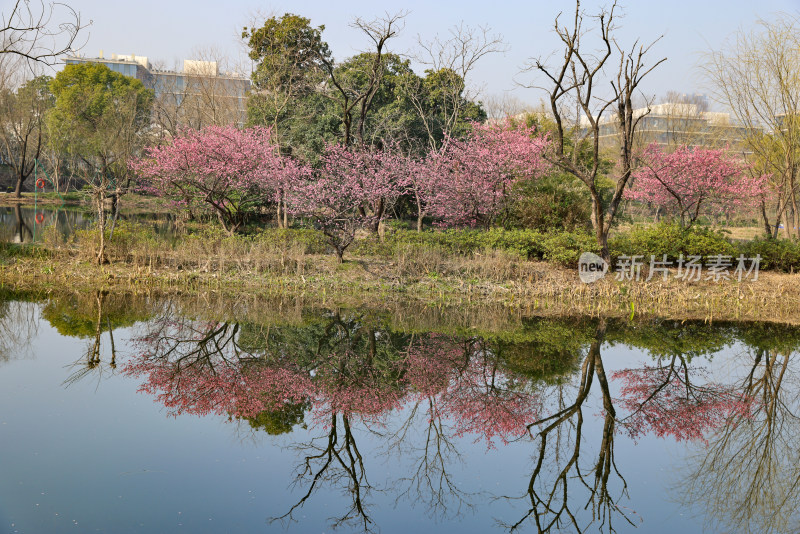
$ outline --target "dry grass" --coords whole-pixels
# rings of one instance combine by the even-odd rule
[[[324,306],[337,305],[370,306],[378,301],[383,307],[393,302],[414,303],[427,308],[457,310],[494,308],[536,315],[655,316],[684,319],[777,321],[795,324],[800,322],[800,278],[795,275],[762,272],[758,281],[686,282],[677,280],[642,282],[619,282],[610,277],[588,286],[579,281],[575,270],[559,268],[543,262],[530,262],[499,252],[463,257],[432,249],[410,248],[391,259],[356,258],[339,265],[331,255],[309,254],[305,248],[296,244],[282,248],[263,244],[249,248],[237,242],[226,243],[197,240],[167,254],[142,248],[114,251],[115,261],[110,265],[98,266],[91,264],[91,248],[59,249],[15,256],[0,252],[0,285],[20,290],[47,291],[108,289],[114,291],[154,291],[166,294],[215,294],[231,298],[300,298]]]
[[[19,290],[47,291],[108,289],[118,291],[154,291],[170,294],[206,294],[210,292],[226,296],[309,299],[322,305],[341,304],[368,306],[377,301],[383,306],[391,302],[417,303],[423,306],[451,310],[493,307],[533,314],[631,316],[659,316],[669,318],[719,320],[763,320],[796,323],[800,320],[800,279],[796,275],[762,272],[758,281],[686,282],[677,280],[642,282],[618,282],[611,276],[588,286],[579,281],[576,270],[560,268],[544,262],[524,261],[515,255],[494,249],[466,256],[423,245],[406,245],[389,257],[350,257],[340,266],[333,255],[320,253],[324,247],[311,236],[303,242],[295,232],[289,238],[278,233],[260,238],[230,238],[220,231],[187,235],[174,244],[122,225],[107,250],[111,265],[94,266],[94,232],[80,232],[66,245],[61,244],[55,232],[45,236],[38,248],[0,247],[0,284]]]

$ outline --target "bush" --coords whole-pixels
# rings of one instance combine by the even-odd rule
[[[755,238],[754,240],[740,244],[739,249],[741,254],[748,258],[754,258],[758,253],[761,257],[760,268],[788,272],[793,272],[800,269],[800,241],[793,239]]]
[[[358,240],[350,247],[354,254],[365,256],[381,256],[388,257],[397,256],[399,252],[407,253],[410,248],[433,249],[466,256],[491,251],[500,251],[514,255],[524,260],[544,260],[570,266],[576,266],[580,254],[585,251],[599,252],[598,247],[593,236],[585,232],[579,231],[572,232],[556,231],[545,233],[530,229],[522,230],[507,230],[498,228],[487,230],[461,229],[449,229],[441,231],[431,230],[420,232],[405,230],[396,230],[387,236],[384,242],[371,239]]]
[[[291,248],[296,248],[303,249],[306,254],[322,254],[329,251],[329,246],[326,238],[322,232],[317,230],[308,228],[292,229],[285,229],[269,228],[261,231],[253,236],[254,241],[270,249],[277,250],[283,250]]]
[[[469,255],[487,250],[501,250],[515,254],[524,259],[541,258],[544,251],[542,244],[543,234],[534,230],[507,230],[496,228],[488,230],[466,229],[451,229],[441,230],[428,230],[420,232],[398,229],[388,234],[384,242],[370,239],[358,240],[350,247],[353,253],[359,255],[369,255],[392,256],[399,250],[406,250],[410,247],[421,247],[434,248],[461,255]]]
[[[579,232],[553,232],[545,236],[545,238],[542,244],[544,249],[543,259],[547,261],[552,262],[571,267],[577,267],[579,256],[584,252],[590,252],[599,253],[600,249],[594,236],[587,233]]]
[[[574,178],[559,174],[539,180],[524,181],[517,185],[512,195],[513,199],[510,210],[508,222],[510,226],[548,231],[555,229],[570,231],[590,229],[591,201],[585,187]]]
[[[648,259],[650,255],[654,255],[659,261],[665,253],[669,261],[676,261],[681,254],[685,257],[699,255],[705,260],[710,256],[719,254],[724,255],[737,256],[739,252],[736,246],[731,243],[725,235],[721,232],[701,227],[682,228],[676,224],[663,222],[654,226],[641,226],[616,236],[610,240],[609,247],[613,256],[617,257],[623,255],[631,256],[636,255],[641,255]]]

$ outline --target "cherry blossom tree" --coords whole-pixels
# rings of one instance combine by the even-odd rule
[[[478,225],[489,228],[505,210],[513,187],[518,181],[536,178],[547,168],[543,155],[549,144],[548,137],[536,133],[535,128],[507,121],[503,123],[474,124],[471,133],[464,139],[447,139],[444,150],[430,153],[424,169],[416,169],[413,175],[413,191],[420,217],[426,213],[438,218],[445,225]]]
[[[678,441],[694,440],[705,441],[705,435],[722,427],[733,418],[749,417],[752,405],[752,399],[738,391],[737,386],[720,384],[705,380],[702,368],[692,368],[682,356],[676,356],[665,362],[659,360],[656,365],[636,369],[630,368],[613,373],[612,378],[622,382],[619,404],[630,412],[620,423],[633,438],[652,431],[658,438],[670,435]]]
[[[271,132],[268,128],[256,127],[241,130],[231,126],[210,126],[200,130],[185,130],[167,145],[153,147],[147,150],[147,156],[134,162],[132,166],[142,179],[142,189],[157,195],[168,198],[189,209],[206,209],[215,214],[225,229],[232,234],[239,230],[251,215],[266,205],[277,201],[277,192],[303,172],[303,168],[291,159],[281,156],[277,148],[271,141]]]
[[[309,218],[326,235],[338,258],[342,263],[344,252],[354,240],[356,230],[365,227],[376,228],[386,216],[389,208],[407,189],[409,184],[407,159],[388,150],[379,151],[364,147],[348,147],[333,144],[327,146],[321,160],[321,166],[313,172],[299,173],[287,188],[291,213]]]
[[[670,153],[664,152],[654,143],[646,148],[641,157],[642,166],[634,174],[635,183],[625,193],[626,198],[651,203],[679,217],[681,226],[692,225],[703,212],[717,214],[758,204],[766,190],[766,176],[754,177],[748,171],[748,165],[727,150],[683,146]]]

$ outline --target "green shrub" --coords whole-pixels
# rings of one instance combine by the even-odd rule
[[[757,254],[761,256],[760,268],[788,272],[792,272],[800,270],[800,241],[793,239],[754,238],[754,240],[739,244],[739,252],[748,258],[754,258]]]
[[[398,229],[386,236],[385,242],[369,238],[356,241],[350,248],[354,255],[395,257],[400,251],[407,252],[410,248],[433,249],[466,256],[491,250],[501,251],[515,255],[524,260],[542,259],[560,264],[574,266],[583,251],[599,251],[593,236],[581,231],[568,232],[562,231],[555,231],[544,233],[532,229],[516,230],[507,230],[500,228],[494,228],[489,230],[463,229],[430,230],[419,232]]]
[[[421,232],[399,229],[388,233],[384,242],[369,238],[356,241],[351,247],[352,253],[358,255],[394,256],[399,250],[408,250],[410,246],[436,249],[460,255],[469,255],[487,250],[501,250],[515,254],[525,259],[541,258],[543,252],[542,243],[542,234],[534,230],[506,230],[498,228],[487,230],[463,229],[429,230]]]
[[[271,249],[278,250],[282,250],[290,248],[302,248],[306,254],[319,254],[326,253],[329,247],[326,238],[322,232],[317,230],[308,228],[288,229],[267,228],[252,236],[254,241]]]
[[[681,254],[685,257],[699,255],[706,259],[710,256],[719,254],[723,255],[738,256],[738,248],[721,232],[702,227],[682,228],[676,224],[663,222],[654,226],[641,226],[616,236],[610,240],[609,245],[612,256],[617,257],[623,255],[631,256],[636,255],[643,255],[647,260],[651,254],[660,260],[665,253],[669,261],[676,261]]]
[[[544,250],[543,257],[544,260],[557,263],[563,265],[573,267],[577,266],[580,255],[584,252],[592,252],[599,253],[600,250],[595,237],[585,232],[575,231],[577,232],[552,232],[546,235],[542,244]]]
[[[549,231],[553,229],[572,231],[590,229],[591,200],[584,185],[575,178],[564,174],[554,174],[539,180],[524,180],[517,185],[512,194],[512,200],[507,223],[512,227],[518,227]]]

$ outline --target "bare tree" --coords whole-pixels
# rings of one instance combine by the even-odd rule
[[[800,167],[800,122],[798,116],[800,96],[796,89],[800,83],[800,20],[795,16],[783,14],[773,22],[759,20],[755,29],[748,32],[741,30],[734,34],[722,50],[709,52],[704,70],[706,77],[713,87],[715,99],[730,108],[737,119],[748,131],[746,142],[754,164],[752,172],[771,175],[771,188],[774,193],[773,198],[763,197],[761,204],[761,212],[765,233],[776,237],[782,219],[787,229],[800,226],[800,204],[798,200],[798,171]]]
[[[525,102],[514,96],[504,92],[502,95],[488,95],[482,101],[483,106],[490,120],[501,120],[509,117],[513,117],[527,113],[537,113],[537,107]]]
[[[32,349],[33,341],[38,337],[39,319],[39,304],[34,302],[2,300],[0,304],[0,364],[12,359],[33,357],[35,353]]]
[[[283,516],[271,518],[270,522],[279,521],[288,523],[296,520],[295,514],[324,483],[344,486],[351,502],[343,515],[332,518],[333,529],[346,525],[352,528],[357,525],[363,528],[363,532],[374,532],[376,527],[371,517],[366,499],[374,488],[368,480],[363,456],[357,445],[349,415],[333,412],[331,416],[329,429],[326,436],[298,446],[297,449],[309,452],[297,469],[295,481],[296,486],[307,482],[307,490],[299,500]]]
[[[193,55],[196,59],[185,62],[181,72],[176,65],[175,69],[156,68],[159,72],[159,93],[153,104],[153,110],[161,137],[172,137],[183,127],[199,129],[212,125],[243,125],[246,118],[247,80],[241,72],[241,68],[231,66],[226,57],[216,48],[195,49]]]
[[[605,528],[614,533],[614,521],[617,517],[635,527],[632,515],[616,503],[623,497],[627,497],[627,483],[617,468],[614,451],[614,439],[616,435],[616,414],[601,354],[601,347],[605,339],[607,325],[605,319],[600,319],[595,330],[594,338],[582,363],[574,402],[567,402],[559,385],[558,410],[527,426],[532,436],[538,438],[538,454],[534,455],[535,466],[529,479],[525,500],[529,505],[528,511],[516,523],[506,525],[510,531],[519,530],[529,519],[534,521],[538,532],[574,530],[579,533],[587,532],[591,524],[599,525],[601,531]],[[580,456],[584,449],[583,422],[583,410],[596,377],[603,401],[603,426],[596,460],[588,470],[581,467]],[[583,509],[592,510],[589,524],[581,525],[569,495],[570,483],[587,489],[590,494]],[[621,486],[619,495],[612,495],[611,478],[616,478]],[[547,479],[548,472],[553,473],[552,479]]]
[[[709,109],[708,101],[700,95],[693,94],[689,95],[679,93],[675,91],[667,91],[660,103],[652,107],[651,112],[642,125],[636,135],[636,147],[642,147],[653,142],[666,145],[668,151],[679,146],[708,146],[712,141],[712,133],[706,126],[708,122],[706,115]]]
[[[375,96],[379,88],[385,72],[384,58],[387,42],[401,31],[406,12],[391,14],[369,21],[359,18],[355,19],[352,26],[362,31],[372,43],[371,60],[367,69],[363,74],[367,83],[352,84],[338,75],[333,60],[329,58],[321,58],[327,71],[332,89],[329,94],[336,100],[339,105],[344,131],[344,145],[349,146],[352,141],[354,132],[360,143],[364,143],[365,124]]]
[[[232,66],[224,55],[218,49],[197,49],[193,54],[197,59],[184,66],[185,86],[183,93],[183,121],[192,128],[198,129],[211,125],[243,125],[246,118],[247,83],[240,67]]]
[[[598,50],[586,50],[581,43],[586,33],[584,22],[586,17],[577,0],[572,27],[561,25],[559,16],[555,19],[554,30],[564,45],[563,59],[551,67],[541,58],[535,60],[527,70],[539,71],[549,81],[548,86],[533,86],[547,91],[550,109],[555,123],[552,152],[547,156],[553,165],[581,180],[589,190],[592,201],[592,223],[602,257],[608,261],[610,257],[607,243],[610,228],[618,211],[634,167],[634,135],[640,120],[649,110],[649,104],[645,113],[634,113],[634,99],[641,80],[667,58],[661,59],[650,65],[644,59],[657,40],[644,46],[636,41],[629,51],[621,48],[614,37],[616,1],[608,11],[603,10],[596,17],[601,45]],[[599,182],[602,159],[600,143],[602,119],[608,113],[614,114],[619,140],[618,172],[615,188],[609,200],[604,199]],[[567,142],[570,136],[577,136],[579,142],[587,141],[589,145],[589,158],[580,158],[576,142],[575,149],[570,149]],[[619,62],[614,76],[607,80],[604,70],[615,62]],[[602,82],[610,82],[610,92],[606,97],[599,93]],[[577,113],[570,122],[567,109],[575,109]]]
[[[87,26],[82,23],[80,13],[64,3],[26,0],[16,0],[8,12],[0,14],[0,55],[10,54],[23,58],[26,64],[31,65],[38,63],[52,66],[57,62],[59,55],[75,52],[78,33]]]
[[[478,97],[478,91],[468,85],[468,78],[479,60],[488,55],[506,51],[507,47],[500,35],[492,35],[489,26],[475,27],[466,26],[462,23],[450,29],[448,37],[443,39],[438,36],[428,42],[418,36],[419,51],[415,55],[415,59],[427,67],[426,72],[430,75],[438,75],[443,78],[436,88],[436,94],[432,103],[423,86],[424,80],[418,77],[410,81],[416,86],[407,88],[410,99],[422,122],[428,135],[430,148],[435,150],[441,148],[441,143],[452,135],[467,105]]]
[[[797,369],[797,354],[764,348],[757,348],[746,353],[750,370],[739,385],[743,394],[753,399],[751,414],[723,427],[691,457],[683,474],[683,482],[676,488],[680,493],[679,500],[687,507],[693,506],[704,511],[711,530],[747,533],[770,533],[795,532],[800,508],[797,488],[800,483],[800,456],[795,445],[800,437],[800,400]]]

